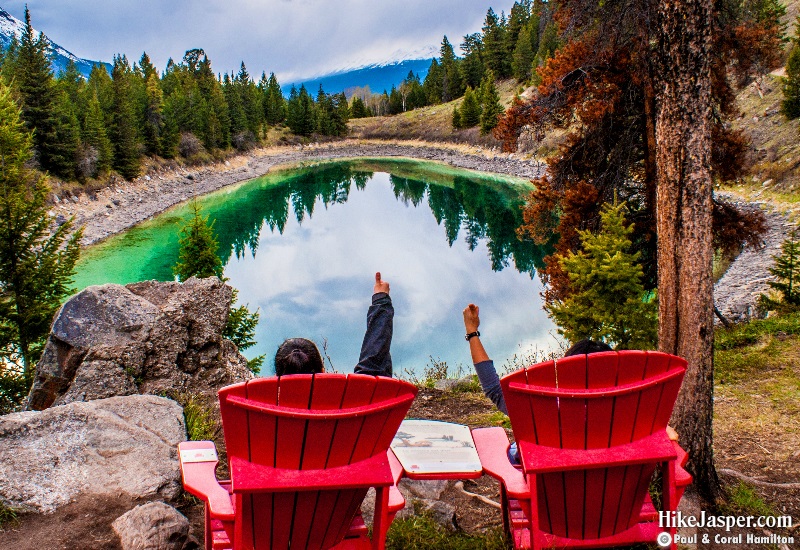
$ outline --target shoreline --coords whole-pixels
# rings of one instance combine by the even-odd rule
[[[89,196],[85,192],[77,199],[63,199],[56,196],[51,212],[53,216],[74,217],[75,227],[84,226],[83,247],[89,246],[130,228],[162,212],[195,196],[199,196],[264,175],[274,168],[309,161],[318,161],[350,158],[401,157],[442,162],[453,167],[531,179],[543,174],[544,166],[534,161],[520,160],[517,155],[481,151],[469,152],[462,146],[440,147],[409,143],[344,140],[340,142],[301,147],[291,146],[260,149],[216,164],[162,171],[157,170],[130,181],[117,181]]]
[[[350,158],[398,157],[441,162],[453,167],[530,179],[538,177],[544,173],[544,163],[514,155],[457,144],[431,144],[419,142],[391,142],[347,139],[342,141],[306,146],[287,146],[258,149],[212,165],[153,171],[132,181],[119,180],[98,191],[91,197],[84,192],[78,199],[56,199],[50,214],[67,218],[75,216],[75,226],[84,226],[83,247],[89,246],[130,228],[178,204],[202,195],[264,175],[272,169],[307,161],[320,161]],[[758,296],[770,289],[767,283],[771,276],[768,271],[791,224],[786,217],[765,203],[742,203],[762,209],[767,217],[768,232],[764,236],[764,246],[758,249],[745,249],[734,261],[726,272],[714,286],[715,304],[725,317],[733,321],[745,320],[753,314]],[[727,196],[730,201],[738,202],[736,196]]]

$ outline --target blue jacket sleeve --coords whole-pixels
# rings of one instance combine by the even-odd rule
[[[489,360],[474,364],[474,366],[485,395],[490,399],[501,412],[508,414],[508,413],[501,387],[499,377],[493,365],[493,361]]]
[[[372,296],[372,302],[367,315],[367,327],[362,346],[359,361],[354,370],[354,373],[392,377],[392,361],[390,353],[390,349],[393,331],[393,322],[394,310],[390,296],[386,293],[377,293]]]

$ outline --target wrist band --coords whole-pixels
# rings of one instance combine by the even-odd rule
[[[468,341],[473,337],[480,336],[480,332],[478,331],[474,331],[476,332],[472,332],[465,335],[465,339]]]

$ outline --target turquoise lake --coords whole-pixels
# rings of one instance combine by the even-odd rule
[[[239,301],[261,312],[256,338],[258,344],[244,352],[246,356],[267,355],[262,374],[272,374],[275,349],[285,338],[302,336],[314,340],[338,372],[351,372],[358,359],[376,270],[390,283],[395,315],[392,349],[395,377],[410,372],[420,375],[435,361],[445,361],[452,370],[472,371],[461,311],[470,302],[480,305],[482,341],[500,371],[505,363],[532,350],[555,347],[555,327],[542,310],[541,285],[535,272],[546,252],[535,245],[517,240],[515,231],[522,221],[520,206],[528,184],[522,180],[453,169],[440,164],[396,159],[376,159],[318,163],[270,172],[265,176],[197,198],[205,213],[213,221],[228,282],[239,291]],[[191,213],[184,203],[132,229],[85,250],[78,264],[75,283],[78,288],[111,282],[123,284],[148,279],[173,280],[171,268],[178,256],[178,232]]]

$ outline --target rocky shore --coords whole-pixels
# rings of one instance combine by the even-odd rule
[[[89,196],[85,195],[68,199],[55,196],[52,214],[66,218],[74,215],[76,224],[84,226],[84,244],[88,245],[125,230],[179,203],[224,187],[260,176],[279,166],[302,162],[310,162],[341,158],[378,157],[404,157],[443,162],[454,167],[502,174],[531,179],[543,174],[544,166],[541,162],[523,159],[516,155],[455,145],[433,146],[415,143],[345,140],[334,143],[261,149],[215,165],[149,173],[131,182],[119,181]],[[744,319],[754,313],[758,295],[768,290],[769,271],[773,255],[777,254],[791,224],[779,213],[765,209],[769,228],[762,248],[745,250],[735,261],[715,287],[715,301],[719,311],[732,320]],[[754,206],[764,209],[769,205],[759,204]]]

